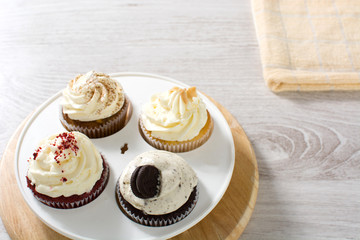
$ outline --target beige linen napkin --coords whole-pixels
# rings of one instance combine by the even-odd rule
[[[252,0],[252,10],[260,49],[264,78],[270,89],[276,92],[283,91],[316,91],[339,90],[360,90],[360,0]]]

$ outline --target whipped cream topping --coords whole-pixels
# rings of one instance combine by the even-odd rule
[[[127,201],[136,208],[150,215],[160,215],[169,213],[174,211],[181,207],[188,199],[195,186],[197,185],[197,177],[195,172],[183,158],[173,153],[165,151],[160,151],[156,150],[143,153],[139,155],[126,166],[119,180],[120,191],[125,200]],[[145,165],[154,165],[160,172],[160,191],[158,195],[152,198],[144,199],[136,197],[132,191],[131,188],[130,182],[132,174],[136,168]]]
[[[69,82],[67,86],[63,91],[63,99],[61,104],[63,108],[63,113],[67,114],[72,120],[88,121],[92,121],[106,118],[111,116],[118,112],[123,106],[125,99],[122,86],[115,80],[103,73],[97,73],[94,71],[90,71],[84,75],[80,75]]]
[[[170,90],[165,92],[154,94],[151,98],[150,102],[144,105],[142,110],[141,119],[143,124],[148,131],[151,131],[151,135],[156,138],[168,141],[184,141],[189,140],[197,136],[202,128],[204,127],[207,121],[207,113],[206,106],[202,99],[197,95],[196,88],[192,87],[188,89],[183,89],[175,87]]]
[[[64,132],[42,140],[30,159],[29,160],[28,177],[32,184],[35,184],[36,191],[42,194],[52,197],[56,197],[63,196],[67,197],[76,194],[80,195],[84,193],[89,192],[100,178],[103,170],[103,162],[102,157],[89,138],[83,134],[78,132]]]

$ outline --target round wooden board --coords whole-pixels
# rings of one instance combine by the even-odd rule
[[[190,229],[171,239],[182,239],[186,240],[195,239],[238,239],[244,230],[251,217],[257,197],[259,176],[256,158],[252,147],[243,129],[237,121],[225,108],[209,97],[209,98],[220,110],[226,119],[231,129],[235,145],[235,166],[232,178],[228,188],[221,200],[211,213],[200,222]],[[0,214],[3,222],[8,233],[12,239],[68,239],[46,226],[32,211],[25,202],[18,188],[15,176],[14,165],[14,154],[19,136],[25,124],[30,117],[29,115],[18,128],[10,140],[6,148],[0,164]]]

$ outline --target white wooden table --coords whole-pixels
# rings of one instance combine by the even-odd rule
[[[10,137],[22,120],[48,98],[66,86],[67,82],[77,74],[93,70],[108,73],[127,71],[147,72],[171,77],[197,87],[227,108],[238,120],[245,130],[254,147],[259,166],[260,184],[257,203],[252,218],[240,239],[360,239],[360,92],[290,93],[274,94],[264,85],[259,54],[249,0],[197,0],[193,1],[175,0],[70,1],[50,1],[40,0],[26,1],[0,1],[0,154],[2,154]],[[4,227],[0,223],[0,239],[9,239]]]

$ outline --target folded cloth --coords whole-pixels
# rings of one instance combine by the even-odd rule
[[[269,88],[275,92],[286,91],[317,91],[340,90],[360,90],[360,0],[252,0],[252,9],[260,50],[264,77]]]

